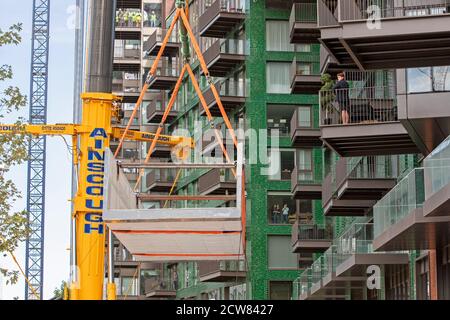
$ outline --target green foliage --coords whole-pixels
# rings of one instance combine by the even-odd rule
[[[65,281],[62,281],[60,285],[60,287],[55,288],[53,292],[54,298],[55,299],[64,299],[64,291],[67,284]]]
[[[22,135],[2,135],[0,138],[0,252],[4,255],[8,252],[14,252],[20,243],[25,240],[28,234],[27,219],[27,215],[26,211],[13,212],[13,205],[21,198],[21,194],[12,180],[7,178],[6,175],[11,167],[23,163],[27,158],[27,139]],[[0,122],[5,121],[5,116],[26,106],[27,102],[27,97],[21,93],[19,88],[15,86],[7,86],[0,94]],[[20,33],[22,26],[21,24],[15,24],[9,28],[6,32],[0,29],[0,47],[7,45],[18,45],[22,39]],[[18,271],[0,268],[0,272],[6,279],[6,284],[15,284],[18,280],[19,275]],[[11,65],[2,65],[0,68],[0,82],[4,82],[13,79],[13,71]],[[15,123],[19,125],[23,123],[23,119],[19,118]]]

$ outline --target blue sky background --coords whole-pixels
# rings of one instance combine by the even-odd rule
[[[60,136],[47,139],[46,215],[45,220],[45,248],[44,299],[52,297],[53,291],[63,280],[67,280],[69,274],[70,208],[71,162],[66,146]],[[71,123],[73,119],[73,72],[74,40],[75,30],[70,25],[75,0],[51,0],[51,9],[49,82],[48,109],[48,123]],[[13,66],[14,79],[6,84],[19,86],[24,94],[29,95],[31,44],[32,0],[0,0],[0,28],[5,31],[12,23],[23,22],[22,43],[18,46],[0,47],[0,65],[9,64]],[[24,198],[16,204],[16,209],[21,210],[26,208],[26,165],[12,169],[10,174],[22,192]],[[6,286],[4,280],[0,285],[0,298],[9,299],[15,297],[24,298],[24,280],[22,275],[18,284],[14,286]],[[25,267],[25,251],[23,246],[15,253],[21,265]],[[0,266],[14,267],[9,257],[0,257]],[[22,113],[28,119],[28,106]],[[0,88],[5,87],[5,82]]]

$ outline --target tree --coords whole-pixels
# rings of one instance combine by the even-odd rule
[[[11,167],[23,163],[27,158],[27,140],[25,136],[21,135],[0,135],[0,253],[13,252],[17,249],[19,243],[25,240],[28,234],[27,217],[26,211],[13,212],[13,204],[22,197],[14,182],[6,177]],[[6,116],[18,111],[27,105],[27,97],[21,93],[17,86],[7,85],[7,82],[13,79],[13,71],[11,65],[0,65],[0,84],[5,88],[0,93],[0,122],[4,121]],[[8,45],[18,45],[22,39],[20,33],[22,30],[22,24],[15,24],[10,27],[7,32],[0,29],[0,47]],[[4,268],[0,268],[0,272],[4,275],[7,284],[15,284],[18,280],[19,274],[17,270],[9,270]],[[24,118],[19,118],[15,123],[19,125],[23,124]]]
[[[65,288],[67,284],[65,281],[62,281],[60,287],[55,288],[53,292],[54,297],[52,298],[56,300],[63,299],[64,299],[64,294]]]

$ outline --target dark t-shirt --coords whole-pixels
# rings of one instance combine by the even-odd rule
[[[349,85],[347,81],[345,80],[339,80],[333,87],[333,89],[336,95],[336,100],[339,104],[347,106],[349,102]]]

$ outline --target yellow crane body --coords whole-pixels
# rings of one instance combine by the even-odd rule
[[[103,93],[84,93],[83,97],[82,124],[28,125],[0,124],[0,134],[53,135],[71,135],[74,146],[74,156],[73,160],[78,169],[77,179],[78,183],[77,192],[73,200],[74,206],[73,217],[76,223],[76,274],[75,281],[69,285],[69,300],[101,300],[103,296],[103,285],[105,273],[105,227],[102,219],[104,184],[104,161],[105,149],[109,147],[111,138],[121,138],[125,130],[111,125],[113,105],[119,98],[111,94]],[[176,156],[186,157],[186,148],[192,148],[194,144],[192,139],[187,137],[167,136],[161,135],[156,139],[156,143],[171,146],[176,152]],[[131,140],[153,142],[155,135],[151,133],[136,131],[128,131],[124,139]],[[107,298],[111,300],[115,299],[115,283],[107,283]]]

